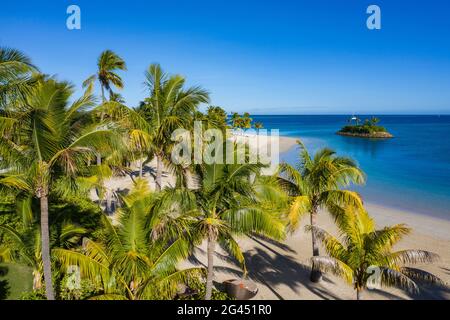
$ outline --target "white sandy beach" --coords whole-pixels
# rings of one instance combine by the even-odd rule
[[[277,244],[266,240],[244,238],[240,239],[240,243],[245,253],[250,278],[258,283],[259,291],[255,299],[355,299],[355,294],[352,288],[345,284],[342,280],[330,275],[325,275],[321,283],[315,285],[309,281],[309,271],[307,265],[312,252],[310,235],[304,232],[304,227],[308,222],[307,217],[298,231],[288,237],[283,244]],[[431,251],[440,255],[441,261],[433,265],[418,266],[437,275],[447,283],[450,283],[450,221],[384,207],[378,204],[367,203],[366,207],[379,227],[400,223],[404,223],[413,228],[414,232],[397,245],[395,249],[422,249]],[[404,299],[419,298],[450,299],[450,291],[448,287],[435,285],[431,287],[424,287],[419,295],[412,296],[398,289],[389,289],[366,291],[363,295],[363,299]],[[216,283],[242,275],[238,268],[224,253],[219,251],[216,256],[217,265],[216,272]],[[133,181],[128,177],[112,178],[106,182],[106,187],[111,190],[117,190],[132,189]],[[322,212],[319,216],[318,222],[321,227],[332,233],[336,233],[336,228],[326,212]],[[202,245],[188,264],[206,265],[205,251],[207,246]],[[297,139],[289,137],[280,137],[279,147],[281,152],[287,151],[294,146]],[[156,163],[150,162],[144,177],[148,181],[151,188],[155,187],[154,178],[151,173],[156,167]],[[174,185],[174,178],[166,171],[163,175],[163,186]],[[97,198],[93,193],[92,198]]]

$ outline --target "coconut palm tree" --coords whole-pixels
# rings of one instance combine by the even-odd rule
[[[215,128],[220,129],[225,132],[227,125],[227,114],[225,110],[218,106],[209,106],[207,109],[206,115],[205,117],[208,123],[208,128]]]
[[[106,115],[112,121],[119,126],[119,130],[125,131],[123,135],[124,141],[123,145],[125,146],[128,152],[128,156],[135,158],[137,156],[140,162],[139,167],[139,177],[142,178],[143,174],[144,158],[150,156],[154,149],[152,143],[152,137],[153,129],[149,123],[148,123],[142,110],[136,110],[125,105],[117,101],[108,101],[98,107],[97,110]]]
[[[83,120],[84,109],[94,104],[92,93],[88,91],[70,106],[68,102],[73,90],[69,84],[51,79],[41,79],[27,96],[24,102],[13,109],[5,112],[4,117],[0,118],[0,146],[1,168],[7,170],[11,174],[21,174],[25,176],[30,189],[30,193],[40,201],[40,216],[43,266],[47,299],[54,299],[51,271],[49,239],[48,197],[57,180],[59,184],[59,192],[71,191],[76,185],[76,177],[82,174],[88,160],[94,153],[95,149],[109,145],[113,140],[110,130],[105,128],[100,129],[95,126],[85,127]]]
[[[268,201],[268,195],[272,195],[278,186],[263,179],[259,179],[259,173],[262,166],[258,164],[216,163],[205,164],[197,168],[200,186],[195,192],[196,206],[194,217],[197,221],[194,233],[196,244],[200,240],[207,240],[207,268],[208,266],[205,300],[211,299],[214,271],[214,256],[217,244],[232,255],[242,266],[246,275],[245,260],[237,242],[235,237],[249,235],[255,233],[279,240],[284,238],[284,224],[274,208],[287,197],[282,197],[283,193],[280,189],[277,196],[272,196]],[[233,152],[233,159],[236,159],[236,147]]]
[[[0,230],[10,238],[14,245],[14,249],[9,248],[11,260],[24,263],[32,268],[33,280],[33,292],[42,289],[43,271],[43,265],[41,251],[41,233],[39,225],[33,224],[22,232],[20,232],[7,225],[0,225]],[[80,244],[81,237],[87,234],[88,230],[85,228],[69,222],[70,221],[61,221],[58,226],[58,228],[53,228],[52,233],[50,247],[54,247],[55,243],[64,248],[70,248]]]
[[[234,128],[234,129],[238,128],[239,119],[241,118],[239,114],[237,112],[233,112],[230,119],[232,128]]]
[[[316,256],[312,258],[312,269],[324,272],[330,272],[342,278],[356,290],[356,296],[359,301],[362,292],[368,287],[369,283],[388,287],[395,286],[414,292],[419,290],[418,286],[414,280],[433,282],[442,282],[439,278],[425,271],[409,267],[418,263],[430,263],[439,259],[436,254],[422,250],[404,250],[393,252],[392,247],[406,235],[410,233],[411,229],[402,224],[391,226],[376,230],[374,221],[366,211],[347,206],[345,210],[339,207],[333,208],[336,219],[336,223],[342,235],[342,241],[317,226],[307,226],[307,230],[313,233],[315,238],[322,243],[325,250],[329,256]]]
[[[259,135],[259,130],[262,129],[263,129],[263,124],[260,122],[256,122],[254,125],[254,126],[258,133]]]
[[[156,186],[157,190],[162,190],[162,173],[163,161],[170,165],[169,160],[169,149],[173,142],[171,138],[173,131],[179,128],[183,128],[188,130],[192,128],[193,124],[192,120],[195,112],[201,103],[206,103],[210,100],[208,92],[199,87],[194,87],[184,88],[185,81],[184,77],[177,75],[170,76],[165,73],[159,64],[151,64],[145,74],[146,78],[145,85],[151,95],[141,104],[140,108],[153,130],[151,145],[155,146],[155,155],[157,160],[156,181]]]
[[[98,80],[100,84],[101,90],[102,103],[106,102],[105,90],[110,91],[110,98],[116,99],[117,97],[112,90],[112,85],[121,90],[124,86],[122,78],[117,74],[117,70],[127,71],[126,62],[119,56],[114,52],[110,50],[104,50],[100,55],[97,62],[97,73],[92,75],[87,79],[83,83],[83,87],[86,88],[89,86],[93,86],[94,82]],[[97,160],[97,165],[101,165],[101,154],[99,151],[96,156]],[[103,122],[104,115],[102,112],[99,119]]]
[[[173,210],[177,206],[172,195],[163,193],[151,193],[145,181],[138,179],[135,188],[129,195],[123,198],[124,206],[119,210],[117,222],[113,225],[108,217],[103,216],[104,241],[95,241],[91,239],[85,239],[83,250],[54,249],[53,253],[63,266],[75,265],[79,267],[82,274],[93,282],[101,284],[104,292],[90,299],[172,299],[176,293],[178,284],[185,283],[191,278],[204,275],[203,268],[177,269],[177,264],[191,253],[192,246],[184,235],[189,228],[189,220],[184,217],[181,210]]]
[[[105,90],[109,91],[112,95],[112,85],[119,89],[123,89],[123,81],[121,77],[116,73],[118,69],[119,70],[126,71],[127,69],[125,61],[119,56],[114,52],[110,50],[104,50],[100,55],[97,62],[97,73],[91,76],[83,82],[83,87],[86,87],[91,84],[97,80],[99,81],[101,89],[102,102],[106,102]]]
[[[123,96],[119,93],[116,93],[110,90],[109,101],[119,102],[117,103],[125,104],[125,100]]]
[[[287,188],[292,197],[291,207],[288,215],[289,225],[291,231],[297,230],[301,218],[306,214],[310,214],[310,221],[312,226],[316,226],[317,222],[317,215],[321,209],[328,209],[335,205],[346,205],[350,204],[355,206],[362,207],[361,199],[357,193],[343,188],[349,186],[351,183],[360,184],[364,183],[365,177],[362,171],[352,159],[344,157],[338,157],[334,151],[327,148],[320,150],[312,157],[307,150],[301,141],[297,141],[300,148],[300,158],[296,169],[288,164],[281,164],[281,170],[285,178],[280,180],[283,186]],[[319,247],[314,234],[312,234],[312,242],[313,256],[319,256]],[[316,282],[320,281],[321,276],[320,272],[312,270],[311,275],[311,281]]]
[[[249,113],[247,112],[245,112],[242,118],[242,128],[245,129],[250,129],[252,127],[252,123],[253,119],[251,118]]]
[[[33,83],[32,72],[37,71],[37,68],[32,64],[31,59],[21,52],[12,48],[0,47],[0,110],[5,109],[16,103],[15,101],[22,98],[30,89]]]

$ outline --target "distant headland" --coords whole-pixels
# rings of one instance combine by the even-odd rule
[[[373,138],[382,139],[393,138],[393,135],[387,131],[385,127],[378,125],[380,120],[374,116],[370,119],[366,119],[361,124],[361,119],[354,116],[348,120],[350,124],[345,126],[337,132],[338,135],[355,137],[368,138]]]

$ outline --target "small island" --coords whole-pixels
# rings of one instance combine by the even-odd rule
[[[380,120],[374,116],[370,119],[365,119],[361,125],[361,120],[354,116],[349,120],[350,124],[345,126],[337,132],[338,135],[355,137],[383,139],[388,138],[393,138],[393,135],[388,132],[383,126],[378,125]]]

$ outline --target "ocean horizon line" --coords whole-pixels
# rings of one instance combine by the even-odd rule
[[[446,116],[444,117],[450,116],[450,113],[440,113],[442,114],[434,113],[410,113],[406,114],[397,113],[393,114],[377,113],[336,113],[324,114],[316,113],[318,114],[300,113],[285,113],[281,114],[281,113],[277,114],[267,113],[254,113],[250,115],[253,116],[346,116],[350,115],[371,116],[436,116],[434,117]]]

